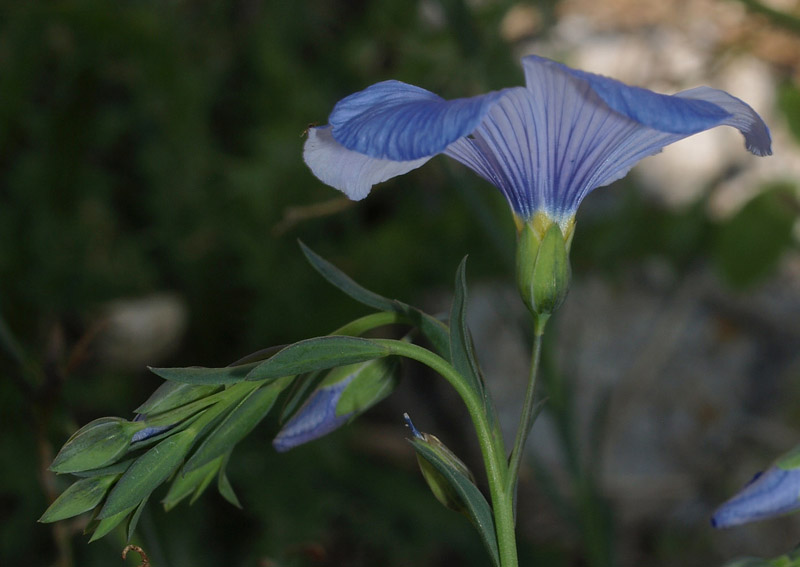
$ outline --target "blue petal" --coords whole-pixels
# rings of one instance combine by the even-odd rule
[[[290,449],[328,434],[347,422],[351,414],[337,416],[336,407],[343,392],[356,375],[354,374],[346,379],[326,387],[321,387],[312,394],[298,411],[283,427],[273,441],[273,447],[280,452],[284,452]]]
[[[611,79],[575,70],[547,59],[531,56],[524,59],[527,88],[503,90],[472,135],[458,140],[449,146],[446,153],[474,170],[501,190],[516,213],[526,219],[541,210],[564,226],[570,222],[583,198],[592,190],[621,178],[641,159],[659,152],[665,146],[697,132],[723,124],[731,125],[743,131],[749,149],[759,155],[769,154],[769,134],[762,120],[750,107],[726,93],[705,87],[669,96],[626,85]]]
[[[744,135],[746,147],[751,153],[760,156],[772,155],[770,131],[759,115],[746,103],[724,91],[703,86],[678,93],[674,96],[682,98],[701,100],[713,103],[729,112],[729,118],[724,119],[720,124],[735,127]]]
[[[715,528],[725,528],[780,515],[800,509],[800,469],[785,470],[774,465],[762,474],[756,476],[742,491],[719,507],[712,517],[711,522]]]
[[[360,200],[366,197],[373,185],[410,171],[419,167],[428,161],[429,157],[408,161],[397,161],[373,158],[355,151],[349,150],[340,144],[332,137],[330,127],[309,128],[308,138],[304,146],[304,160],[311,170],[321,181],[343,192],[352,200]]]
[[[338,102],[329,118],[333,137],[346,148],[374,158],[407,161],[433,156],[444,151],[452,142],[472,132],[495,100],[502,95],[502,91],[473,97],[448,101],[425,89],[397,81],[383,81]]]

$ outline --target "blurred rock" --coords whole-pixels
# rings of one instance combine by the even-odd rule
[[[97,337],[96,354],[99,363],[109,367],[126,370],[140,370],[149,365],[157,364],[175,350],[184,334],[187,323],[187,307],[181,298],[170,294],[154,294],[145,297],[113,301],[104,308],[101,323],[102,329]]]

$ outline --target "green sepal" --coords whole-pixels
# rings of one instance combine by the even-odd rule
[[[58,453],[50,467],[55,473],[70,473],[100,468],[114,462],[126,452],[131,443],[131,439],[135,432],[145,428],[145,424],[140,422],[132,422],[116,417],[103,417],[95,420],[84,426],[71,436]]]
[[[335,410],[337,416],[361,414],[390,395],[397,387],[400,377],[398,370],[400,366],[400,359],[396,357],[388,357],[348,366],[334,369],[321,385],[328,385],[340,380],[332,380],[333,375],[338,374],[344,379],[353,375],[352,380],[346,387],[338,401]]]
[[[422,473],[437,499],[448,507],[465,515],[477,530],[490,556],[495,567],[500,567],[499,552],[491,508],[483,495],[475,485],[469,472],[460,460],[440,442],[432,442],[433,436],[423,433],[424,438],[415,438],[410,441],[416,452]]]
[[[294,377],[286,377],[254,390],[239,403],[206,438],[185,464],[181,472],[185,474],[202,467],[228,452],[248,434],[269,412],[278,396],[289,384]]]
[[[546,318],[561,306],[568,293],[571,275],[569,260],[569,249],[571,242],[571,231],[565,236],[560,225],[542,213],[537,213],[530,221],[518,221],[519,230],[516,259],[516,273],[518,289],[525,304],[534,315]]]
[[[111,491],[105,504],[98,515],[99,520],[108,519],[136,506],[147,497],[175,471],[191,447],[195,440],[197,432],[192,429],[187,429],[165,439],[138,458],[128,469],[119,480]]]
[[[193,495],[192,502],[202,493],[210,482],[217,474],[225,459],[225,454],[213,461],[207,463],[203,466],[192,471],[184,473],[182,470],[176,475],[171,485],[167,494],[161,502],[164,507],[165,511],[169,511],[189,495]]]
[[[71,485],[50,505],[38,521],[44,523],[50,523],[79,515],[95,508],[102,500],[115,480],[119,479],[119,474],[107,475],[81,479]]]
[[[188,384],[205,385],[212,385],[217,386],[221,385],[234,384],[243,380],[254,368],[258,366],[262,362],[253,362],[245,364],[218,368],[194,367],[172,368],[160,368],[148,367],[150,371],[166,380]]]
[[[558,224],[553,223],[547,231],[540,245],[534,269],[533,294],[538,313],[548,314],[557,310],[562,304],[568,292],[571,272],[565,239]]]
[[[300,341],[289,346],[279,352],[269,359],[261,363],[246,376],[247,381],[257,381],[301,374],[369,360],[389,355],[389,349],[368,339],[346,336],[323,336]]]
[[[134,411],[139,414],[151,414],[162,413],[190,403],[210,395],[219,389],[218,385],[193,384],[171,381],[167,381],[157,388],[149,398]]]
[[[303,243],[299,242],[303,253],[311,265],[324,279],[356,301],[379,311],[387,311],[402,314],[426,336],[440,356],[447,358],[449,354],[449,341],[447,328],[442,322],[418,309],[397,300],[392,300],[379,295],[361,286],[332,264],[315,253]]]

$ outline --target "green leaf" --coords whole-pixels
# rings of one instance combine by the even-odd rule
[[[122,511],[110,517],[91,522],[87,528],[85,533],[92,532],[92,536],[89,541],[91,543],[105,536],[121,523],[134,510],[134,506],[130,508]]]
[[[127,421],[121,418],[113,417],[103,417],[95,420],[86,425],[72,435],[59,452],[49,469],[57,473],[71,473],[99,468],[112,463],[126,452],[130,444],[133,434],[145,427],[144,423]]]
[[[229,503],[242,510],[242,506],[231,485],[226,473],[226,468],[227,462],[220,469],[218,480],[218,491]]]
[[[97,517],[102,520],[110,518],[135,507],[150,494],[173,473],[189,450],[196,437],[196,432],[191,429],[187,429],[165,439],[145,453],[134,462],[123,475],[111,491],[105,504]]]
[[[135,460],[135,458],[130,458],[123,460],[102,468],[85,471],[77,471],[69,474],[84,478],[87,478],[110,475],[119,475],[125,472]]]
[[[483,495],[480,491],[467,476],[443,459],[435,450],[419,438],[409,440],[419,456],[430,464],[441,476],[442,480],[448,483],[453,491],[459,496],[465,506],[464,512],[479,534],[495,566],[499,567],[500,563],[499,554],[491,508]]]
[[[313,268],[326,280],[352,298],[361,303],[376,310],[400,313],[406,316],[411,324],[416,325],[428,339],[439,354],[447,359],[449,355],[448,336],[447,328],[442,322],[418,309],[402,302],[386,298],[366,289],[357,283],[332,264],[315,253],[303,243],[299,241],[302,251]]]
[[[455,294],[452,304],[450,320],[450,348],[452,364],[459,373],[466,378],[471,387],[484,398],[484,387],[478,364],[473,351],[472,342],[466,322],[466,300],[467,296],[466,271],[466,264],[467,258],[465,257],[458,266],[455,282]]]
[[[760,194],[750,201],[734,216],[719,226],[712,250],[717,269],[732,286],[739,288],[746,288],[752,286],[771,274],[774,270],[781,256],[793,243],[792,231],[796,218],[796,201],[792,192],[794,188],[789,185],[778,185]]]
[[[292,344],[255,368],[247,375],[246,380],[252,381],[291,376],[369,360],[389,355],[388,349],[367,339],[355,337],[341,336],[324,336],[305,340]]]
[[[149,367],[150,371],[166,380],[189,384],[204,385],[214,385],[216,386],[236,383],[244,380],[245,376],[261,363],[259,362],[253,362],[241,365],[218,368],[195,367],[175,368],[157,368]]]
[[[75,516],[93,509],[100,503],[110,487],[119,476],[118,474],[81,479],[71,485],[51,504],[38,521],[44,523],[54,522]]]
[[[224,461],[226,456],[224,455],[217,459],[208,463],[201,467],[189,472],[180,471],[175,477],[166,496],[162,501],[165,510],[168,511],[175,507],[181,501],[194,492],[193,501],[217,474]]]
[[[152,414],[165,412],[205,397],[212,394],[218,390],[220,386],[214,385],[190,384],[172,381],[167,381],[160,386],[147,400],[134,411],[139,414]]]
[[[240,402],[206,438],[185,464],[182,470],[184,475],[203,466],[228,452],[248,434],[267,414],[272,407],[277,397],[290,382],[293,377],[288,377],[256,389]]]
[[[379,295],[361,286],[340,270],[308,248],[303,242],[298,241],[303,253],[313,268],[325,279],[335,287],[358,302],[379,311],[396,311],[397,307],[394,301]]]
[[[132,539],[136,528],[143,510],[147,503],[149,497],[145,497],[142,501],[136,508],[134,512],[128,516],[125,532],[126,532],[126,543],[129,543]]]

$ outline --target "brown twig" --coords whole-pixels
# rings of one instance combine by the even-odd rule
[[[141,563],[138,567],[150,567],[149,559],[147,555],[143,549],[139,546],[135,545],[127,545],[122,552],[122,559],[125,560],[129,551],[134,551],[138,553],[141,557]]]

